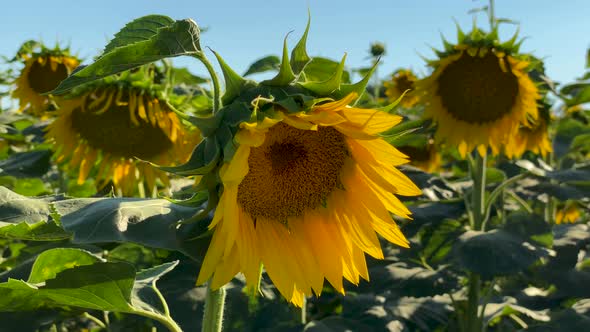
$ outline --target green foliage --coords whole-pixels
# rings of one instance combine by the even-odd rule
[[[246,76],[257,73],[261,73],[269,71],[279,70],[281,61],[280,58],[274,55],[269,55],[258,60],[251,64],[244,74]]]
[[[136,271],[130,264],[104,262],[84,251],[69,249],[54,249],[39,255],[35,261],[31,274],[27,282],[20,280],[10,279],[6,282],[0,284],[0,311],[23,311],[41,308],[78,308],[136,314],[156,319],[168,326],[176,325],[166,312],[161,312],[159,308],[145,300],[145,292],[158,292],[154,283],[163,275],[173,269],[177,262],[156,266],[148,270]]]
[[[459,237],[455,245],[456,257],[461,266],[469,270],[479,274],[487,278],[504,275],[514,274],[524,270],[540,259],[550,254],[547,251],[524,241],[520,238],[503,230],[495,230],[488,232],[483,232],[469,231]]]
[[[283,52],[280,66],[279,67],[279,71],[276,76],[269,80],[262,81],[261,84],[272,86],[285,86],[289,84],[294,81],[296,77],[294,73],[290,63],[287,42],[287,37],[285,37],[283,45]]]
[[[87,66],[79,68],[55,89],[51,94],[62,94],[75,87],[90,82],[153,62],[170,57],[175,57],[183,55],[197,55],[201,53],[199,28],[193,20],[189,19],[175,21],[163,16],[150,15],[134,21],[120,31],[107,46],[104,53],[93,63]]]
[[[198,212],[198,208],[179,205],[163,199],[103,198],[83,198],[63,200],[61,196],[36,199],[27,198],[0,187],[0,206],[2,207],[0,217],[0,234],[4,234],[8,237],[30,240],[60,240],[71,237],[74,244],[90,244],[114,242],[133,242],[151,247],[179,251],[197,259],[202,256],[202,252],[208,244],[205,240],[190,240],[206,231],[205,224],[177,227],[178,222],[191,217]]]
[[[18,178],[27,178],[40,177],[48,172],[50,165],[50,159],[52,152],[49,150],[35,150],[37,151],[23,152],[11,154],[8,158],[0,161],[0,176],[10,176]]]
[[[372,83],[371,94],[363,94],[379,64],[375,58],[361,68],[345,68],[345,55],[341,61],[309,56],[306,47],[311,21],[290,53],[285,39],[281,56],[268,55],[252,63],[243,76],[276,71],[276,76],[259,84],[240,76],[214,51],[223,74],[225,90],[220,104],[206,83],[218,83],[215,75],[208,79],[193,74],[186,68],[176,68],[165,58],[187,55],[203,62],[208,70],[212,69],[201,48],[199,28],[193,20],[174,20],[166,16],[148,15],[130,22],[114,36],[94,62],[75,71],[54,93],[81,92],[101,78],[110,83],[148,87],[173,101],[181,120],[198,128],[204,137],[185,164],[171,167],[162,164],[159,169],[180,176],[200,176],[195,187],[192,179],[183,179],[188,185],[169,199],[107,197],[109,185],[99,191],[93,178],[79,185],[75,176],[53,166],[51,145],[42,142],[47,123],[26,115],[0,112],[0,195],[0,331],[105,331],[198,330],[201,325],[206,289],[194,285],[211,236],[208,227],[222,191],[218,173],[222,163],[232,159],[237,147],[234,137],[241,123],[275,117],[275,106],[290,114],[308,110],[315,104],[356,93],[358,106],[403,115],[405,122],[380,135],[395,146],[421,146],[432,140],[435,128],[431,120],[422,118],[423,105],[405,111],[395,108],[401,99],[385,106],[381,82]],[[298,312],[285,301],[263,272],[259,296],[252,296],[240,274],[227,285],[225,331],[460,331],[474,306],[486,331],[515,331],[588,330],[590,313],[590,255],[589,199],[590,175],[587,158],[590,148],[590,113],[582,108],[589,99],[588,72],[577,81],[557,89],[546,80],[539,87],[553,91],[567,106],[583,106],[578,110],[566,113],[551,123],[554,153],[544,158],[528,153],[518,161],[490,157],[485,171],[484,218],[481,229],[474,230],[474,186],[467,162],[440,146],[443,162],[440,175],[428,174],[410,166],[400,169],[422,189],[422,197],[400,197],[412,213],[412,220],[395,220],[410,242],[409,250],[382,242],[384,260],[367,259],[370,282],[362,280],[358,285],[345,284],[345,297],[326,284],[320,297],[309,298],[306,309],[310,323],[300,323]],[[519,53],[518,33],[504,43],[499,42],[497,27],[486,33],[475,27],[469,32],[458,30],[458,43]],[[567,205],[579,208],[578,223],[556,225],[556,211]],[[21,47],[17,57],[39,50],[52,51],[31,40]],[[440,57],[457,52],[453,44],[444,40]],[[542,62],[532,58],[537,70],[530,75],[540,79]],[[12,73],[0,73],[0,85],[12,80]],[[359,82],[351,83],[353,73],[364,76]],[[163,59],[162,65],[140,66]],[[479,294],[473,299],[474,284]],[[150,76],[150,80],[130,79]]]

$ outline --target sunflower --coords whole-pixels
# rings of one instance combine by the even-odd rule
[[[74,98],[60,100],[56,119],[48,128],[46,139],[55,143],[57,162],[78,172],[77,182],[82,185],[93,170],[95,179],[99,186],[103,187],[110,182],[120,194],[128,196],[139,190],[145,190],[143,183],[147,186],[148,193],[153,193],[158,179],[165,185],[169,186],[169,178],[165,173],[138,159],[167,165],[185,162],[193,148],[199,140],[198,133],[188,131],[162,98],[143,89],[124,85],[102,83]]]
[[[61,81],[68,77],[79,64],[79,60],[73,56],[66,50],[55,49],[49,50],[44,47],[40,53],[22,54],[20,56],[24,63],[24,67],[15,82],[16,87],[12,94],[13,97],[19,101],[19,109],[40,117],[47,116],[46,111],[51,101],[50,96],[44,94],[55,89]]]
[[[548,124],[550,119],[550,115],[548,109],[541,108],[539,118],[533,122],[529,121],[527,126],[521,125],[516,134],[509,142],[505,149],[507,157],[512,158],[518,158],[526,151],[530,151],[536,154],[540,154],[544,157],[552,151],[552,145],[548,133]]]
[[[415,89],[415,85],[417,78],[411,70],[407,69],[400,69],[393,74],[391,80],[384,83],[386,96],[388,97],[390,101],[395,101],[407,91],[408,91],[399,104],[405,108],[410,108],[417,104],[420,98],[413,92]]]
[[[421,169],[426,172],[431,173],[437,171],[441,165],[441,156],[433,139],[419,139],[411,144],[405,144],[397,147],[400,151],[409,157],[411,165]]]
[[[528,74],[530,62],[518,54],[518,44],[515,37],[505,44],[497,43],[497,31],[487,35],[475,28],[467,37],[461,31],[459,43],[455,46],[445,41],[446,52],[437,52],[440,58],[428,64],[434,69],[431,75],[417,82],[417,90],[425,105],[425,117],[432,117],[438,125],[436,138],[458,147],[460,153],[463,157],[476,148],[483,156],[490,147],[493,154],[498,154],[504,144],[510,146],[509,141],[518,131],[521,124],[527,125],[527,117],[537,120],[537,101],[540,97],[538,89]]]
[[[555,220],[557,224],[566,223],[574,223],[579,219],[581,215],[580,210],[578,204],[574,201],[568,201],[562,208],[557,210]]]
[[[268,275],[285,298],[301,307],[304,295],[321,294],[325,278],[338,291],[344,293],[342,277],[357,285],[360,279],[369,279],[364,253],[382,260],[383,254],[376,233],[395,244],[408,248],[408,242],[391,217],[390,212],[408,219],[410,212],[395,195],[417,196],[422,192],[394,166],[408,163],[407,157],[377,135],[402,121],[401,117],[375,110],[354,108],[346,106],[356,99],[356,93],[352,93],[342,99],[314,105],[306,111],[290,112],[275,103],[270,113],[272,117],[256,117],[254,121],[241,123],[235,138],[238,147],[232,159],[223,163],[219,173],[224,189],[210,227],[214,233],[198,278],[198,284],[211,280],[211,288],[218,288],[230,281],[237,272],[245,274],[248,286],[256,286],[261,264],[265,267]]]

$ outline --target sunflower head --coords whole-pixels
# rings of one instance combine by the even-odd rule
[[[28,41],[22,45],[13,61],[18,61],[23,62],[24,66],[14,83],[16,87],[12,94],[13,97],[19,101],[19,109],[37,117],[44,117],[48,115],[47,110],[52,101],[51,96],[44,94],[58,87],[60,82],[70,75],[79,64],[78,58],[71,54],[69,48],[61,48],[60,46],[50,49],[41,43],[34,41]]]
[[[537,87],[527,73],[532,69],[528,56],[519,54],[520,43],[517,32],[508,42],[499,43],[497,29],[487,34],[474,27],[470,33],[466,34],[459,28],[458,41],[455,45],[444,40],[444,50],[436,52],[438,58],[427,63],[434,69],[431,75],[417,82],[417,92],[425,105],[425,117],[431,117],[438,125],[436,138],[459,148],[462,157],[476,148],[482,156],[490,147],[493,154],[498,154],[503,145],[507,145],[522,124],[526,124],[527,118],[537,119],[537,101],[540,97]]]
[[[557,224],[568,223],[573,223],[577,221],[581,216],[581,208],[577,202],[573,201],[567,201],[562,207],[557,209],[555,220]]]
[[[539,115],[537,119],[528,118],[525,124],[520,125],[516,134],[507,144],[505,147],[505,153],[508,158],[519,158],[527,151],[539,154],[544,157],[549,153],[553,151],[551,142],[548,131],[551,118],[550,109],[550,105],[543,101],[541,101],[541,105],[539,108]]]
[[[403,139],[402,144],[394,144],[401,152],[408,156],[410,160],[410,164],[429,173],[437,171],[441,165],[441,157],[434,139],[427,135],[416,134],[407,139]]]
[[[382,56],[386,54],[386,51],[385,44],[384,44],[380,42],[372,42],[370,46],[369,53],[371,56],[372,57],[377,58]]]
[[[156,186],[158,180],[168,186],[168,176],[163,172],[140,160],[171,165],[185,162],[199,139],[198,132],[189,130],[181,121],[171,107],[170,101],[161,85],[155,84],[153,70],[147,66],[133,72],[111,77],[80,87],[71,94],[58,101],[59,108],[56,120],[49,125],[46,139],[55,144],[57,162],[78,174],[78,183],[83,183],[89,175],[93,175],[100,187],[111,183],[119,194],[128,196],[138,192],[152,193]]]
[[[351,107],[364,89],[369,77],[356,84],[341,83],[344,60],[326,81],[306,81],[306,65],[310,60],[305,50],[307,30],[289,57],[285,44],[280,72],[272,79],[258,83],[242,79],[219,58],[228,89],[224,96],[224,107],[210,117],[191,120],[202,129],[205,138],[194,151],[191,161],[184,165],[165,169],[183,175],[202,174],[201,186],[209,189],[209,211],[216,207],[214,217],[209,226],[213,233],[212,239],[198,278],[198,283],[209,281],[212,288],[220,287],[240,272],[244,274],[249,287],[257,287],[261,265],[285,298],[296,305],[302,306],[303,295],[320,294],[326,279],[339,291],[344,293],[343,278],[355,283],[368,278],[365,254],[381,259],[383,255],[377,234],[398,245],[407,247],[408,243],[389,213],[408,218],[411,213],[396,196],[401,195],[418,195],[421,191],[395,166],[409,162],[407,157],[382,139],[379,134],[400,122],[402,118],[384,111]]]
[[[390,101],[395,101],[403,95],[400,105],[405,108],[410,108],[417,104],[419,97],[415,93],[415,85],[417,78],[410,69],[399,69],[393,73],[391,80],[385,82],[384,85],[386,89],[385,92]]]

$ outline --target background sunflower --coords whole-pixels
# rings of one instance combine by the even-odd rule
[[[29,41],[22,45],[13,61],[20,61],[25,65],[14,83],[16,87],[12,93],[12,97],[18,100],[20,110],[39,117],[46,116],[46,112],[51,101],[51,96],[44,94],[56,88],[62,80],[69,76],[72,72],[80,63],[77,57],[70,54],[69,48],[61,49],[58,45],[51,50],[41,43],[33,41]]]
[[[536,154],[540,154],[542,157],[546,157],[553,150],[548,130],[549,130],[550,117],[551,117],[548,109],[543,107],[539,109],[539,116],[537,120],[532,121],[528,121],[527,125],[521,125],[513,138],[509,142],[505,150],[506,155],[510,158],[517,158],[523,155],[526,151],[530,151]]]
[[[144,67],[137,72],[103,80],[84,87],[73,95],[59,100],[59,107],[55,121],[49,125],[46,139],[55,144],[57,162],[66,165],[71,170],[78,172],[77,180],[79,184],[83,183],[92,171],[99,186],[103,187],[111,182],[119,194],[128,196],[136,192],[152,194],[159,179],[165,186],[169,185],[168,175],[144,161],[162,165],[172,165],[185,162],[193,148],[201,140],[198,131],[190,131],[181,121],[157,86],[152,84],[148,89],[140,85],[146,83],[146,79],[153,81],[149,67]]]
[[[505,144],[510,149],[509,142],[516,134],[521,125],[528,126],[527,117],[538,119],[537,101],[540,97],[536,86],[527,74],[530,63],[518,51],[519,44],[516,36],[506,43],[499,43],[496,29],[487,34],[475,28],[467,35],[460,31],[458,43],[454,45],[445,41],[445,50],[437,53],[439,59],[428,62],[434,70],[431,75],[419,81],[416,85],[425,107],[425,116],[433,118],[437,125],[436,139],[458,147],[460,153],[463,157],[477,147],[480,154],[485,155],[488,147],[497,155]]]
[[[390,102],[394,102],[405,93],[406,93],[400,102],[400,105],[405,108],[410,108],[417,104],[420,98],[415,93],[415,85],[417,78],[411,70],[407,69],[400,69],[392,74],[392,78],[388,81],[384,81],[385,93]]]

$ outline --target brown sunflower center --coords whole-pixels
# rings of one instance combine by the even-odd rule
[[[349,152],[343,135],[335,129],[330,127],[321,127],[316,131],[298,129],[279,123],[270,129],[262,146],[256,148],[252,148],[248,159],[249,171],[239,186],[238,193],[238,203],[254,220],[261,218],[286,222],[288,218],[302,216],[306,210],[316,208],[325,203],[329,195],[341,184],[340,179],[341,172]]]
[[[459,120],[471,123],[486,123],[495,121],[510,113],[519,92],[518,79],[511,71],[508,63],[506,62],[507,71],[505,73],[500,66],[498,57],[491,51],[482,57],[471,56],[466,52],[458,59],[447,66],[438,78],[438,93],[443,105],[452,116]]]
[[[94,148],[114,156],[126,158],[136,157],[147,160],[169,149],[173,144],[162,129],[138,118],[139,125],[133,124],[130,118],[130,112],[137,112],[137,110],[130,110],[128,105],[118,105],[112,102],[104,112],[97,114],[96,110],[103,108],[104,104],[92,109],[87,109],[83,112],[81,108],[74,109],[72,113],[72,128]],[[120,99],[125,104],[128,99],[128,92]],[[91,103],[92,98],[87,98],[87,104]]]
[[[402,146],[397,148],[404,154],[408,156],[411,162],[425,162],[431,159],[432,150],[432,146],[424,146],[420,147],[412,146]]]
[[[27,76],[28,83],[32,90],[40,94],[48,92],[56,88],[62,80],[64,80],[68,75],[68,69],[65,64],[61,63],[57,64],[57,67],[55,71],[52,70],[51,63],[52,60],[48,58],[46,62],[42,64],[37,61],[33,62]]]
[[[407,75],[400,75],[394,79],[398,90],[401,92],[403,92],[407,90],[413,90],[414,88],[414,80],[412,79]]]

